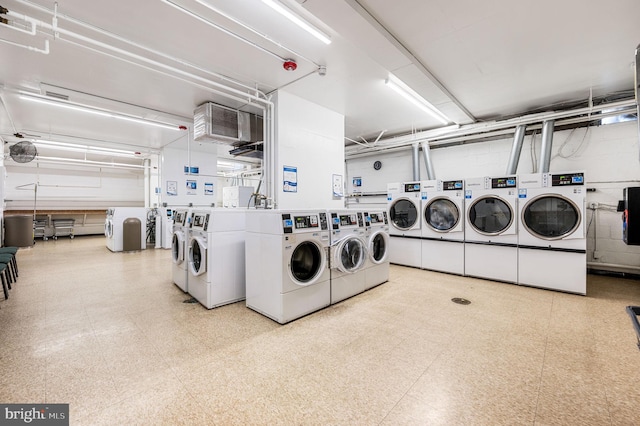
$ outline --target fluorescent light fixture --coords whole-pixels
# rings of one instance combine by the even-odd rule
[[[19,95],[20,99],[77,111],[89,113],[96,115],[144,124],[172,130],[181,130],[180,126],[173,124],[152,120],[142,118],[122,113],[113,112],[108,110],[77,103],[54,99],[48,97],[31,94],[22,93]]]
[[[63,151],[80,152],[80,153],[105,155],[118,157],[137,158],[143,158],[142,154],[138,152],[117,149],[98,147],[61,142],[46,140],[33,140],[32,142],[37,146]]]
[[[320,40],[327,45],[331,43],[331,40],[328,35],[324,33],[300,17],[284,6],[279,2],[275,0],[262,0],[264,3],[300,27]]]
[[[419,108],[440,122],[444,125],[448,124],[452,121],[436,108],[429,102],[408,86],[394,75],[390,73],[388,79],[384,82],[392,89]]]

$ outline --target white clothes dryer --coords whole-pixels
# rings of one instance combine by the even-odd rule
[[[282,324],[286,323],[329,306],[331,301],[329,258],[330,234],[326,211],[248,210],[247,215],[246,244],[246,306]]]
[[[504,177],[485,177],[465,180],[465,207],[466,211],[465,220],[465,275],[512,283],[517,283],[518,276],[517,223],[517,179],[514,175]]]
[[[113,252],[119,252],[123,251],[124,235],[124,220],[131,218],[140,219],[141,249],[146,249],[147,233],[147,214],[149,209],[142,207],[112,207],[107,210],[107,218],[105,224],[106,247]]]
[[[187,257],[188,249],[187,245],[189,240],[190,209],[177,209],[173,211],[173,229],[171,245],[172,255],[172,277],[174,284],[178,286],[184,293],[188,292],[188,255]]]
[[[366,243],[364,239],[365,235],[365,226],[363,213],[359,211],[349,210],[329,211],[331,235],[330,239],[331,243],[330,251],[331,305],[363,292],[365,288],[365,281],[364,266],[367,255]]]
[[[364,267],[365,283],[365,291],[388,281],[389,277],[389,260],[388,256],[389,248],[389,225],[386,211],[375,211],[371,210],[364,213],[365,227],[365,239],[367,250],[367,255]]]
[[[464,187],[464,180],[430,180],[422,182],[422,192],[425,196],[422,202],[422,268],[442,272],[464,275]]]
[[[191,214],[190,233],[188,247],[188,292],[206,308],[210,309],[245,299],[245,264],[244,249],[245,209],[211,209],[193,210]]]
[[[391,263],[420,268],[422,260],[421,249],[421,205],[422,195],[420,182],[407,182],[405,183],[390,183],[387,187],[387,194],[390,242],[389,258]]]
[[[519,210],[520,224],[518,247],[518,280],[519,284],[586,295],[586,240],[584,223],[586,194],[584,172],[570,172],[568,173],[549,173],[522,175],[518,176],[519,184]]]

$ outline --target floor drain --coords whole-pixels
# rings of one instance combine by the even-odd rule
[[[197,299],[196,299],[192,297],[192,298],[184,300],[183,303],[190,303],[188,304],[198,303]]]
[[[463,298],[455,298],[451,299],[451,301],[457,304],[466,305],[472,304],[470,303],[472,302],[468,300]]]

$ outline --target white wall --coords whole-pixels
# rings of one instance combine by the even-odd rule
[[[221,192],[217,180],[217,146],[210,143],[199,150],[192,149],[188,150],[171,148],[167,147],[163,149],[161,171],[161,202],[171,206],[208,206],[215,205],[217,200],[216,193]],[[184,167],[198,167],[198,174],[185,173]],[[168,185],[175,185],[176,195],[171,195],[168,191]],[[196,189],[187,188],[187,181],[195,181]],[[205,189],[212,188],[206,184],[212,184],[213,193],[205,193]]]
[[[615,211],[618,200],[622,198],[622,188],[629,186],[640,186],[639,136],[636,121],[557,132],[554,135],[550,172],[585,170],[587,186],[596,190],[587,194],[587,206],[597,202],[597,209],[585,211],[588,226],[587,259],[592,268],[636,273],[640,273],[640,247],[626,246],[622,241],[621,214]],[[505,174],[512,145],[512,138],[444,148],[432,149],[431,155],[437,179],[462,179],[470,177]],[[361,193],[381,194],[348,199],[350,207],[375,205],[381,207],[386,206],[386,184],[390,182],[409,181],[413,179],[411,148],[402,151],[347,160],[347,192],[353,193],[352,177],[362,177]],[[517,173],[530,173],[535,171],[532,158],[539,159],[541,138],[538,133],[533,145],[536,155],[532,154],[532,136],[526,136]],[[372,168],[374,160],[383,161],[382,169],[377,171]],[[420,151],[421,177],[426,178],[424,162]]]
[[[344,116],[280,90],[275,96],[276,112],[276,140],[274,145],[276,154],[276,177],[275,188],[277,195],[277,208],[284,209],[333,208],[342,208],[344,204],[343,197],[334,197],[332,183],[333,175],[338,175],[345,179],[344,148]],[[283,188],[283,166],[295,167],[297,171],[297,192],[285,192]]]

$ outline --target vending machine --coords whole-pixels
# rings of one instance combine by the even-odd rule
[[[640,187],[628,187],[623,189],[623,199],[620,204],[623,209],[622,222],[623,220],[623,241],[629,245],[640,245]]]

